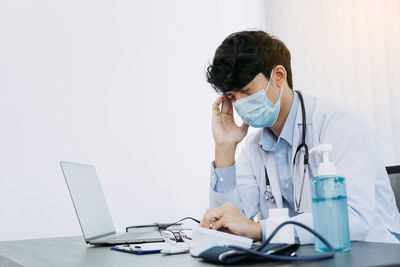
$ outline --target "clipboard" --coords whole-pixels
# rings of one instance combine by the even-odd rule
[[[154,243],[134,244],[126,244],[114,246],[110,248],[111,250],[140,255],[147,254],[162,253],[167,255],[183,253],[189,252],[189,246],[183,243],[178,244],[174,245],[169,244],[166,242],[158,242]]]

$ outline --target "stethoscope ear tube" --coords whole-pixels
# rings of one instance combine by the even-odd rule
[[[302,148],[304,148],[304,155],[303,162],[304,160],[304,165],[308,165],[309,157],[309,151],[308,147],[306,143],[302,143],[297,147],[294,158],[293,159],[293,165],[295,165],[298,152],[301,151]]]
[[[302,140],[301,144],[297,147],[294,158],[293,159],[293,176],[294,196],[294,200],[295,212],[301,214],[300,208],[302,197],[305,177],[308,166],[309,158],[309,150],[307,145],[305,141],[306,133],[306,118],[304,102],[302,95],[300,91],[296,91],[298,94],[301,103],[302,117]],[[297,155],[302,148],[304,149],[303,165],[304,165],[300,191],[300,195],[299,200],[297,200],[296,193],[297,189],[296,184],[294,177],[296,174],[295,165],[296,167],[296,161]]]

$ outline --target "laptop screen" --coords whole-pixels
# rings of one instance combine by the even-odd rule
[[[89,165],[65,162],[61,162],[61,167],[77,214],[81,227],[83,233],[86,240],[97,236],[115,232],[115,230],[108,207],[105,200],[104,195],[102,190],[94,167]]]

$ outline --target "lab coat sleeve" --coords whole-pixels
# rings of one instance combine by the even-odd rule
[[[330,154],[331,161],[335,164],[338,175],[344,177],[346,182],[347,199],[350,233],[351,240],[365,240],[367,234],[373,223],[375,214],[375,187],[378,171],[382,164],[377,139],[371,129],[362,120],[351,115],[338,114],[336,118],[332,118],[332,122],[325,127],[323,135],[321,138],[321,143],[330,143],[334,146]]]
[[[259,190],[250,159],[250,145],[247,143],[234,166],[235,170],[234,174],[237,177],[224,177],[224,184],[227,179],[235,179],[234,183],[228,180],[228,184],[233,185],[230,190],[219,190],[219,181],[216,181],[216,173],[213,165],[211,168],[210,200],[210,207],[219,207],[229,202],[244,215],[249,218],[254,217],[259,210]]]
[[[302,244],[309,244],[313,243],[314,238],[313,234],[312,234],[303,228],[302,228],[298,226],[294,226],[295,232],[295,237],[296,235],[298,239],[299,237],[299,242]],[[299,215],[292,217],[288,220],[293,221],[294,221],[302,223],[310,227],[311,228],[313,228],[313,220],[312,213],[306,212]],[[266,235],[266,228],[270,226],[267,225],[267,220],[265,219],[260,221],[261,226],[263,235],[262,236],[263,240],[266,240],[267,236]],[[284,219],[280,222],[282,223],[286,220]]]
[[[378,175],[379,167],[383,167],[380,154],[380,150],[375,136],[373,132],[370,128],[359,121],[355,124],[349,119],[345,124],[343,129],[352,129],[348,135],[352,137],[339,141],[333,136],[329,137],[337,142],[333,143],[339,148],[331,156],[333,161],[336,166],[338,175],[345,177],[346,181],[347,199],[351,240],[365,240],[366,236],[374,221],[376,203],[375,190],[376,179]]]
[[[330,159],[336,167],[337,171],[337,175],[345,178],[347,195],[347,204],[349,220],[350,236],[351,240],[365,240],[367,234],[373,223],[375,214],[375,182],[381,162],[379,148],[376,137],[371,129],[360,119],[351,114],[342,112],[326,118],[322,126],[319,143],[323,144],[332,144],[333,149],[330,153]],[[313,242],[313,236],[307,232],[296,227],[296,232],[302,244]],[[291,218],[312,227],[312,213],[306,213]]]
[[[294,226],[296,236],[298,237],[300,244],[312,244],[314,240],[314,235],[309,232],[303,228],[302,228],[298,226]],[[294,221],[299,222],[308,226],[313,229],[313,220],[312,213],[308,212],[304,212],[304,213],[298,215],[290,218],[291,221]]]

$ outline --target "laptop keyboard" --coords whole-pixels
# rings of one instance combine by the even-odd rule
[[[138,238],[138,235],[135,233],[124,233],[122,234],[118,234],[108,238],[105,240],[114,240],[125,239],[134,238]]]

